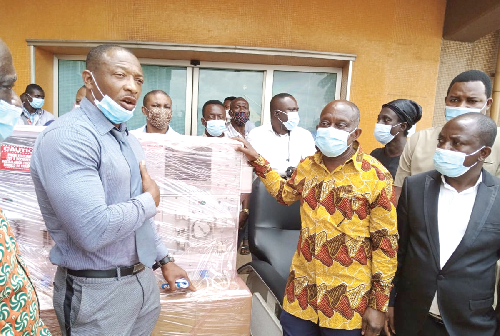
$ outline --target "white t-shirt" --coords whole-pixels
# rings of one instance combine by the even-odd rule
[[[270,124],[265,124],[254,129],[249,133],[247,139],[260,155],[261,155],[270,163],[271,167],[281,175],[285,174],[288,167],[296,167],[302,159],[312,155],[316,152],[315,143],[311,133],[304,128],[298,127],[286,134],[282,135],[275,133]]]

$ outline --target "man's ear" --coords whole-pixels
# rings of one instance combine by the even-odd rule
[[[143,115],[147,116],[148,115],[148,111],[146,107],[144,106],[142,106],[142,111]]]
[[[492,98],[488,98],[486,104],[486,109],[489,109],[491,106],[493,101]]]
[[[82,72],[82,76],[83,82],[87,90],[93,89],[94,87],[93,79],[90,71],[89,70],[85,70]]]
[[[358,139],[362,132],[362,129],[358,128],[353,132],[354,138],[354,140]]]
[[[207,123],[205,119],[205,118],[202,117],[201,120],[202,125],[206,127]]]
[[[484,147],[484,148],[480,150],[480,156],[478,158],[479,161],[483,161],[484,162],[487,157],[491,154],[492,148],[490,147]]]

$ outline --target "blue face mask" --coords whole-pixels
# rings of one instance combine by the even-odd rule
[[[92,73],[91,72],[92,77],[97,88],[103,97],[101,101],[98,101],[95,97],[94,93],[91,91],[92,95],[94,98],[94,104],[98,107],[108,120],[114,124],[120,124],[126,122],[132,118],[135,107],[130,111],[124,108],[117,103],[107,95],[104,95],[100,89]]]
[[[218,137],[222,135],[226,130],[226,124],[224,120],[208,120],[206,123],[206,129],[209,134],[214,137]]]
[[[337,157],[346,151],[349,146],[348,146],[347,142],[348,138],[356,129],[350,132],[345,131],[337,129],[332,127],[323,128],[321,127],[317,129],[315,144],[324,155],[328,157]]]
[[[486,107],[487,103],[487,101],[484,106],[480,109],[476,108],[458,107],[449,106],[445,106],[445,117],[446,121],[448,121],[458,116],[462,115],[466,113],[474,112],[475,113],[479,113]]]
[[[26,94],[32,98],[32,100],[33,101],[29,102],[32,107],[36,109],[40,109],[44,104],[44,99],[40,98],[33,97],[28,94]]]
[[[22,108],[15,106],[4,101],[0,99],[0,142],[2,142],[12,134],[15,125],[16,125],[19,118],[22,112]]]
[[[473,155],[480,151],[484,146],[474,152],[470,154],[466,154],[461,152],[441,149],[437,147],[434,155],[434,163],[436,170],[445,176],[452,177],[456,177],[460,176],[464,174],[477,164],[477,162],[470,166],[471,167],[464,166],[464,162],[467,156]]]
[[[297,127],[299,123],[300,119],[299,113],[297,112],[288,112],[287,114],[288,120],[284,122],[282,122],[286,129],[290,131]],[[279,118],[278,119],[281,121]]]
[[[392,128],[401,124],[401,123],[398,124],[393,126],[389,125],[381,124],[377,123],[375,126],[374,132],[374,136],[377,141],[384,145],[385,145],[393,140],[394,138],[399,132],[396,135],[392,135],[391,132]]]

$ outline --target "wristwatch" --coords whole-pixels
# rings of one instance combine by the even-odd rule
[[[168,255],[158,261],[153,265],[152,269],[155,270],[170,262],[175,262],[175,258]]]
[[[241,212],[243,212],[247,214],[248,216],[249,214],[249,209],[245,208],[247,209],[242,209]]]

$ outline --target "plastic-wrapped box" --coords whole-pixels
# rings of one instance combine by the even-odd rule
[[[233,140],[183,136],[174,139],[152,134],[136,133],[145,151],[148,172],[159,185],[161,192],[161,201],[155,220],[159,234],[176,259],[176,263],[185,269],[193,282],[200,288],[200,292],[178,295],[162,294],[162,316],[156,329],[162,335],[204,335],[248,335],[251,299],[246,286],[236,277],[237,235],[237,225],[240,206],[240,192],[247,191],[252,182],[244,172],[245,162],[241,153],[233,150],[240,144]],[[0,146],[0,205],[13,229],[23,258],[28,266],[32,279],[40,298],[42,318],[55,335],[60,333],[52,306],[52,283],[56,267],[50,263],[48,256],[54,243],[47,231],[36,199],[36,195],[29,171],[29,161],[35,140],[44,127],[21,126],[16,128],[15,133]],[[217,314],[219,320],[212,320],[203,314],[210,311]],[[159,271],[157,273],[159,285],[164,282]],[[217,328],[221,330],[214,333],[205,332]],[[173,311],[183,312],[178,314],[170,314]],[[183,326],[180,330],[173,326]]]
[[[207,138],[187,136],[168,138],[158,134],[150,134],[139,132],[133,132],[141,143],[145,153],[148,172],[160,187],[161,201],[155,220],[158,232],[178,265],[186,270],[191,280],[195,281],[204,278],[221,281],[233,280],[236,275],[237,233],[243,167],[245,162],[241,153],[235,151],[235,147],[240,145],[235,141],[222,138]]]
[[[250,291],[240,278],[236,277],[233,281],[218,288],[214,288],[210,283],[208,288],[203,284],[198,285],[198,291],[189,293],[172,295],[166,294],[161,294],[161,313],[153,333],[154,336],[172,336],[185,335],[208,336],[222,335],[235,336],[248,336],[250,332],[250,317],[252,298]]]

